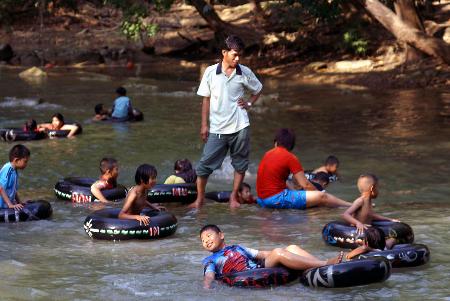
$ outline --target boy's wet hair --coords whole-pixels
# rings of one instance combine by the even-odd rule
[[[112,170],[113,169],[116,164],[117,166],[117,160],[113,158],[108,158],[104,157],[100,162],[100,166],[99,167],[102,175],[106,173],[108,170]]]
[[[242,182],[239,187],[238,190],[238,192],[242,192],[244,189],[245,188],[249,188],[247,189],[251,190],[251,186],[247,183],[246,182]]]
[[[373,185],[377,185],[378,183],[378,179],[376,175],[372,174],[368,174],[370,173],[366,174],[361,174],[359,177],[359,179],[365,178],[369,179],[372,183]]]
[[[99,104],[97,104],[94,109],[96,115],[97,114],[102,114],[103,110],[103,104],[101,103]]]
[[[225,39],[223,44],[222,49],[228,51],[234,50],[238,52],[244,50],[245,46],[244,42],[238,36],[234,35],[230,35]]]
[[[155,167],[151,165],[147,164],[141,164],[137,169],[135,175],[135,182],[138,186],[139,185],[143,183],[147,183],[150,179],[155,179],[157,176],[157,171]]]
[[[185,172],[193,169],[191,162],[187,159],[179,159],[181,160],[177,160],[174,165],[174,170],[181,172]]]
[[[325,165],[327,166],[328,165],[337,165],[337,166],[339,165],[339,161],[337,157],[333,155],[329,155],[325,161]]]
[[[52,120],[54,118],[56,118],[61,122],[64,124],[64,118],[62,114],[60,113],[56,113],[52,116]]]
[[[10,151],[9,154],[9,161],[13,163],[14,159],[18,159],[29,158],[31,154],[30,150],[25,146],[21,144],[16,144],[18,145],[13,146]]]
[[[277,142],[277,146],[281,146],[286,148],[286,149],[290,151],[294,148],[295,144],[295,140],[296,140],[294,131],[291,129],[286,128],[282,128],[277,131],[277,132],[275,136],[274,142]]]
[[[379,228],[373,227],[369,227],[369,228],[365,230],[365,238],[369,247],[373,249],[375,249],[384,250],[386,245],[385,236],[384,232]]]
[[[125,96],[127,93],[126,89],[123,87],[118,87],[116,90],[116,92],[118,95]]]
[[[209,224],[204,226],[200,229],[199,235],[201,236],[203,232],[204,232],[208,230],[209,230],[213,231],[218,234],[222,232],[218,226],[213,224]]]
[[[330,184],[329,183],[329,174],[328,174],[324,172],[318,172],[314,175],[313,180],[314,181],[318,181],[322,182],[326,185]]]

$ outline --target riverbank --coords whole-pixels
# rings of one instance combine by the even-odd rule
[[[97,8],[86,4],[77,12],[58,10],[52,16],[45,19],[45,25],[41,28],[34,18],[0,30],[0,42],[10,44],[15,55],[4,65],[11,68],[37,66],[48,68],[74,68],[125,76],[159,77],[176,79],[197,80],[205,66],[214,62],[215,56],[208,47],[208,41],[213,39],[214,34],[192,6],[181,4],[174,5],[171,10],[162,15],[152,15],[152,22],[157,23],[160,29],[157,35],[147,41],[145,45],[130,41],[120,34],[118,25],[122,17],[120,12],[109,7]],[[403,65],[403,49],[392,37],[384,38],[383,45],[377,41],[372,42],[371,55],[361,57],[341,51],[331,53],[324,50],[310,51],[312,46],[325,48],[339,43],[339,34],[330,35],[327,31],[327,42],[323,37],[327,28],[317,33],[317,40],[321,40],[320,45],[306,45],[302,49],[282,42],[297,39],[300,33],[272,32],[266,31],[264,35],[264,50],[250,52],[243,61],[263,77],[288,79],[298,83],[344,85],[349,87],[373,89],[404,89],[427,88],[448,89],[450,85],[450,67],[428,57],[414,64]],[[239,25],[252,29],[252,16],[249,12],[248,4],[229,7],[215,4],[215,9],[223,20],[232,23],[239,19]],[[446,14],[450,14],[450,1],[442,1],[439,8],[442,13],[436,14],[445,21]],[[385,34],[384,29],[373,26],[381,34]],[[277,16],[278,11],[273,11],[272,16]],[[310,43],[305,39],[304,45]]]

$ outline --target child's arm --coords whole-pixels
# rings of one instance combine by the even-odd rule
[[[204,276],[203,287],[206,289],[210,289],[212,284],[215,279],[215,273],[213,272],[206,272]]]
[[[70,131],[68,135],[66,136],[69,138],[74,136],[76,131],[78,130],[78,126],[76,125],[65,125],[60,129],[64,130],[68,130]]]
[[[17,196],[16,197],[17,201],[18,199],[18,204],[13,204],[10,200],[6,192],[3,188],[4,187],[0,186],[0,194],[7,205],[9,209],[15,209],[19,210],[23,209],[23,205],[20,202]]]
[[[304,171],[301,171],[294,174],[294,177],[298,184],[305,190],[313,191],[317,191],[317,190],[313,184],[307,180],[304,174]]]
[[[91,193],[94,195],[96,199],[103,203],[111,203],[111,202],[107,200],[104,196],[101,191],[101,187],[99,187],[99,184],[97,180],[91,187]]]
[[[41,131],[40,132],[50,129],[52,125],[49,123],[44,123],[42,124],[38,124],[37,127],[37,131]]]
[[[366,226],[355,218],[353,216],[357,210],[361,208],[363,204],[364,200],[362,198],[358,198],[358,199],[354,201],[352,205],[342,214],[342,218],[347,222],[351,224],[354,224],[357,228],[357,234],[361,234],[365,231],[363,230],[368,228]]]
[[[150,221],[150,217],[144,215],[144,216],[140,215],[128,214],[129,211],[132,205],[136,200],[137,199],[137,195],[134,189],[132,189],[128,194],[126,200],[122,209],[119,214],[119,219],[132,219],[137,220],[145,225],[149,225]]]
[[[366,253],[371,251],[372,249],[370,247],[366,246],[360,246],[358,247],[347,254],[346,259],[352,259],[354,257],[358,256],[358,255]]]

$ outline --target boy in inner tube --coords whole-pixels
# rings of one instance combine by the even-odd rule
[[[343,252],[334,258],[326,260],[320,260],[298,246],[292,245],[285,248],[276,248],[270,251],[260,251],[238,245],[225,245],[224,234],[216,225],[206,225],[200,231],[200,236],[202,244],[205,250],[214,253],[203,260],[204,270],[204,288],[209,289],[214,280],[219,280],[224,274],[235,273],[260,268],[269,268],[281,266],[296,270],[301,270],[333,264],[342,262]]]
[[[375,199],[378,195],[378,179],[375,175],[369,174],[362,174],[357,181],[357,185],[361,195],[353,203],[342,215],[344,220],[349,223],[356,226],[358,234],[363,234],[366,229],[371,226],[372,220],[382,220],[394,222],[399,222],[399,220],[386,217],[375,213],[372,209],[372,199]],[[395,245],[396,241],[393,237],[386,240],[386,246],[389,250]]]
[[[23,204],[20,200],[19,196],[17,192],[18,188],[18,171],[26,168],[30,157],[30,153],[29,149],[25,145],[17,144],[10,150],[9,155],[9,162],[4,165],[0,170],[0,208],[7,208],[14,209],[18,211],[23,210]]]
[[[118,164],[116,160],[112,158],[103,158],[100,162],[100,169],[101,175],[99,179],[91,185],[91,192],[95,197],[98,200],[103,203],[112,203],[106,199],[100,190],[111,189],[117,187],[117,180],[119,171]]]
[[[359,255],[367,253],[373,251],[382,251],[386,249],[386,242],[384,233],[381,229],[374,227],[369,227],[365,232],[365,236],[364,240],[363,245],[358,247],[350,252],[345,256],[345,259],[349,260],[358,256]]]
[[[119,214],[119,219],[133,219],[138,221],[146,226],[150,224],[150,217],[145,215],[141,215],[141,211],[145,208],[151,208],[158,211],[165,210],[165,207],[153,205],[147,201],[148,190],[152,188],[156,183],[157,171],[155,167],[151,165],[147,164],[141,164],[137,169],[135,175],[135,180],[136,186],[132,187],[128,193],[124,204],[122,209]]]

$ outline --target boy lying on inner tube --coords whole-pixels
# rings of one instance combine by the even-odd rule
[[[270,268],[280,266],[284,266],[290,269],[301,270],[342,262],[343,252],[334,258],[326,260],[320,260],[298,246],[291,245],[285,248],[276,248],[270,251],[261,251],[236,245],[226,245],[224,239],[224,233],[215,225],[206,225],[200,231],[200,236],[203,247],[208,251],[214,253],[203,260],[204,270],[204,287],[208,289],[210,288],[214,280],[220,279],[223,274],[235,273],[258,268]]]
[[[151,208],[155,210],[165,210],[165,207],[160,206],[156,206],[152,204],[147,201],[148,189],[151,189],[156,183],[157,171],[155,167],[151,165],[145,164],[141,164],[137,169],[135,175],[135,180],[136,186],[132,187],[128,193],[124,204],[122,209],[119,214],[119,219],[134,219],[145,225],[149,225],[150,221],[150,217],[145,215],[140,215],[141,211],[145,208]]]
[[[378,179],[375,175],[369,174],[362,174],[356,183],[361,194],[353,203],[342,215],[343,219],[349,223],[356,226],[358,234],[362,234],[369,227],[373,220],[385,220],[395,222],[399,222],[399,220],[389,218],[375,213],[372,209],[372,199],[375,199],[378,195]],[[386,246],[389,250],[395,245],[396,241],[393,237],[386,239]]]

